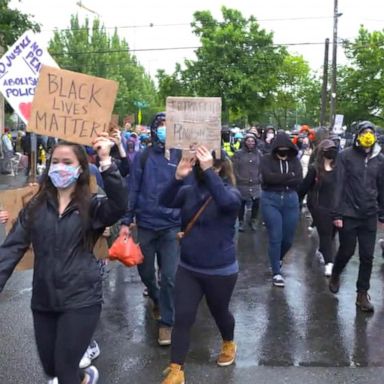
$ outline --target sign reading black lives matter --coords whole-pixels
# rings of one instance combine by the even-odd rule
[[[108,132],[118,87],[117,82],[42,65],[41,70],[33,101],[31,114],[27,128],[28,131],[59,138],[85,145],[91,145],[99,132]]]
[[[166,106],[166,124],[167,128],[166,139],[166,149],[175,148],[185,150],[191,150],[197,145],[204,145],[211,151],[215,150],[216,158],[220,158],[221,150],[221,98],[217,97],[167,97]]]

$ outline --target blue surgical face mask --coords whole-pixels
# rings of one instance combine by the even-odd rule
[[[166,137],[166,127],[164,126],[162,126],[157,128],[157,136],[158,140],[162,143],[165,143]]]
[[[75,167],[75,166],[68,165],[57,163],[59,164],[51,164],[48,174],[54,186],[58,189],[66,189],[72,185],[76,182],[80,175],[80,166]]]

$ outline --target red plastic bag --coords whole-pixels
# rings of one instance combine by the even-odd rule
[[[142,263],[144,259],[143,255],[140,248],[139,244],[136,244],[132,236],[119,235],[112,245],[109,251],[109,260],[117,260],[119,261],[128,267],[132,267]]]

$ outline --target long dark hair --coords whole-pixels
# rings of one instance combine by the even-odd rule
[[[90,184],[90,174],[86,151],[81,145],[67,142],[60,142],[52,149],[52,155],[58,147],[65,146],[70,147],[73,151],[80,165],[81,171],[80,175],[77,181],[71,197],[79,212],[83,223],[83,235],[85,240],[89,221],[89,210],[91,197]],[[28,214],[32,223],[38,208],[45,202],[50,199],[54,201],[58,206],[58,196],[57,189],[53,184],[48,174],[50,168],[52,156],[51,159],[48,161],[46,169],[41,179],[39,190],[28,206],[29,209]]]
[[[326,140],[321,141],[318,146],[316,155],[315,164],[316,173],[318,182],[322,183],[321,182],[326,171],[324,165],[324,158],[325,160],[324,153],[325,151],[332,148],[336,148],[336,146],[333,141],[329,139],[324,139]],[[331,167],[335,169],[336,162],[337,161],[333,160],[331,162]]]
[[[213,162],[213,167],[219,169],[220,167],[219,176],[229,184],[236,187],[236,179],[234,174],[232,162],[230,158],[226,155],[224,151],[221,151],[221,158],[216,160],[215,156],[215,152],[213,152],[214,161]],[[194,173],[198,183],[204,183],[203,172],[199,165],[198,160],[194,168]]]

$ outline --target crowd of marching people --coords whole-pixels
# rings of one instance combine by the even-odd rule
[[[324,271],[331,292],[336,294],[340,287],[340,276],[354,253],[358,242],[360,263],[356,286],[357,290],[356,305],[363,312],[375,311],[368,295],[378,221],[384,224],[384,161],[374,125],[367,121],[359,123],[353,142],[341,149],[339,137],[324,130],[318,133],[305,125],[293,136],[272,126],[252,127],[244,132],[222,131],[222,153],[211,152],[201,144],[188,153],[170,149],[169,157],[165,155],[166,119],[165,113],[158,113],[153,120],[149,135],[140,135],[129,129],[120,131],[116,125],[95,140],[91,148],[50,138],[40,144],[46,154],[46,164],[39,179],[39,191],[20,213],[16,223],[0,248],[0,292],[27,249],[32,245],[35,256],[31,307],[37,348],[44,371],[52,384],[95,384],[100,374],[90,362],[101,353],[93,337],[101,312],[103,262],[98,261],[93,254],[94,245],[101,236],[129,236],[135,226],[144,261],[137,268],[152,306],[152,313],[158,324],[157,343],[162,346],[170,346],[170,361],[162,384],[185,384],[184,366],[190,343],[190,336],[200,302],[204,297],[217,326],[223,343],[216,359],[219,366],[230,366],[236,359],[237,346],[234,339],[235,317],[228,308],[240,270],[236,255],[236,232],[252,231],[267,230],[272,287],[285,287],[284,260],[292,246],[301,213],[309,214],[319,237],[318,255],[324,259]],[[92,193],[90,186],[91,175],[96,179],[99,193]],[[0,211],[0,222],[8,219],[7,211]],[[336,253],[334,245],[337,234],[340,244]]]

